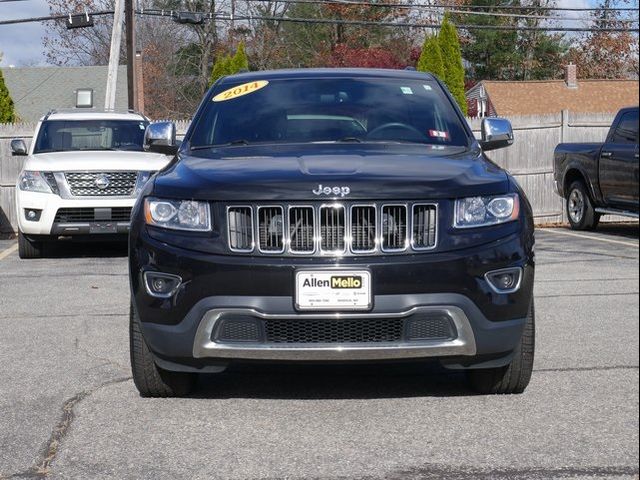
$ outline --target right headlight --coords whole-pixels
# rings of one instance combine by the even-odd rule
[[[20,190],[24,191],[44,193],[53,193],[48,183],[41,172],[37,171],[30,171],[22,171],[18,179],[18,183],[17,184]]]
[[[506,195],[483,197],[472,197],[455,200],[455,209],[454,228],[471,228],[488,226],[512,221],[518,218],[520,209],[519,198],[518,194],[508,194]]]
[[[192,200],[176,200],[152,198],[145,198],[145,220],[148,225],[164,228],[176,230],[197,231],[202,232],[211,230],[211,220],[209,203]]]

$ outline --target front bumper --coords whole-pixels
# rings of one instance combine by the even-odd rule
[[[100,233],[100,228],[95,228],[97,224],[109,225],[109,229],[105,228],[105,233],[114,234],[128,234],[130,226],[130,221],[112,221],[108,220],[91,222],[87,221],[61,222],[56,222],[56,215],[59,209],[67,208],[76,209],[99,209],[122,208],[132,208],[135,202],[135,198],[89,198],[78,197],[70,199],[66,199],[54,194],[27,192],[16,188],[16,208],[19,231],[26,235],[41,236],[80,235]],[[41,211],[39,219],[35,221],[26,220],[25,214],[26,210],[37,210]]]
[[[531,234],[523,232],[480,246],[457,251],[399,256],[337,258],[269,258],[203,254],[168,245],[152,238],[143,229],[131,235],[130,254],[130,273],[133,301],[138,314],[145,339],[160,366],[169,370],[198,371],[218,371],[232,361],[364,361],[435,358],[450,366],[466,368],[496,366],[508,363],[520,339],[532,300],[534,268]],[[227,316],[240,314],[262,323],[271,320],[301,322],[315,319],[331,321],[372,320],[386,318],[410,319],[417,312],[434,312],[447,315],[455,328],[450,338],[418,340],[403,337],[395,342],[360,343],[294,344],[262,342],[237,343],[220,341],[216,336],[216,325]],[[373,308],[366,312],[300,312],[294,305],[295,272],[306,268],[369,269],[372,278]],[[149,270],[165,272],[180,276],[184,281],[175,295],[168,299],[153,298],[146,292],[141,273]],[[485,280],[486,272],[514,266],[524,269],[519,291],[507,294],[496,293]]]

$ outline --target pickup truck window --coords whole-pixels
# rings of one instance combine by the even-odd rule
[[[143,151],[144,133],[147,125],[146,121],[116,120],[52,120],[43,122],[39,131],[33,153],[40,153],[81,150],[122,150]]]
[[[242,145],[258,143],[398,142],[458,146],[466,146],[471,142],[450,101],[438,83],[429,80],[368,78],[279,79],[268,82],[253,82],[254,88],[249,84],[226,84],[218,87],[206,104],[189,142],[192,149],[229,145]]]
[[[638,142],[639,131],[638,124],[639,121],[638,110],[635,110],[624,113],[613,135],[612,143],[631,144],[637,144]]]

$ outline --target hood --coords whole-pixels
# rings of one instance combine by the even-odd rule
[[[159,171],[167,165],[171,158],[161,154],[133,151],[66,151],[62,152],[43,153],[30,155],[23,166],[23,170],[48,171]]]
[[[316,145],[313,152],[292,152],[287,148],[268,153],[262,149],[236,148],[195,156],[181,155],[180,160],[156,178],[153,195],[171,198],[188,198],[223,201],[274,201],[430,199],[505,193],[509,188],[508,177],[504,171],[484,158],[478,151],[472,152],[459,148],[439,150],[431,149],[427,152],[425,148],[383,149],[364,151],[356,149],[325,149],[321,152]]]

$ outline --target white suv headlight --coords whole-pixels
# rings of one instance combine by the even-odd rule
[[[173,200],[153,198],[145,198],[145,219],[147,224],[158,227],[177,230],[198,231],[211,231],[211,224],[209,203],[192,200]]]
[[[454,228],[471,228],[480,227],[504,223],[518,219],[520,209],[519,198],[517,194],[508,194],[506,195],[486,197],[472,197],[455,200],[455,211]]]
[[[48,183],[40,171],[22,171],[18,179],[18,183],[17,184],[20,190],[24,191],[44,193],[53,193]]]

